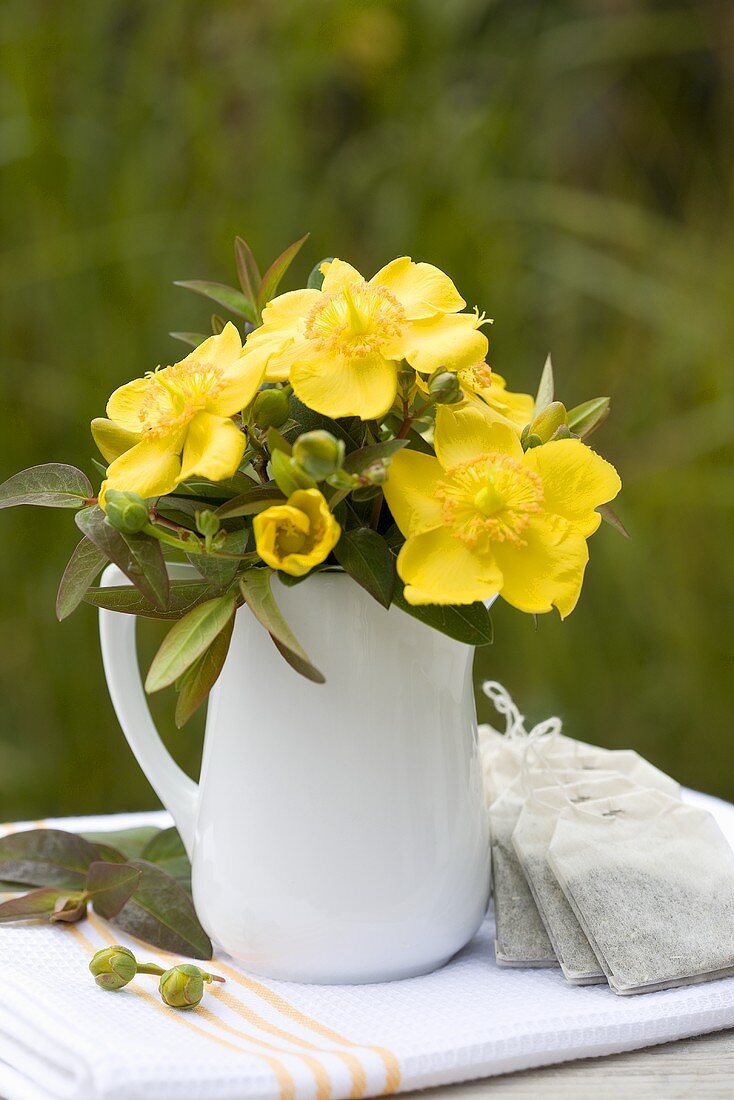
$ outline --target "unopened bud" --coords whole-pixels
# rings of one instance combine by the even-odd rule
[[[209,509],[195,512],[195,519],[197,530],[206,538],[211,539],[218,533],[220,526],[220,520],[213,510]]]
[[[253,407],[253,415],[255,424],[263,430],[272,427],[277,428],[284,424],[289,415],[289,396],[284,390],[277,388],[263,390],[257,394]]]
[[[378,486],[383,484],[387,479],[388,475],[389,459],[378,459],[361,471],[361,478],[363,482],[371,486]]]
[[[131,951],[122,945],[114,945],[96,952],[89,964],[89,969],[95,979],[97,985],[106,990],[119,990],[128,984],[135,976],[137,972],[137,963],[135,957]]]
[[[159,988],[161,996],[165,1003],[171,1007],[184,1009],[194,1007],[200,1003],[203,997],[204,989],[204,983],[215,981],[224,982],[223,978],[207,973],[195,965],[183,963],[173,967],[163,973],[160,979]]]
[[[443,368],[438,368],[430,377],[428,383],[428,390],[431,397],[436,404],[454,404],[460,402],[463,398],[463,392],[456,374]]]
[[[321,481],[328,477],[341,467],[344,459],[345,449],[344,442],[335,438],[332,434],[324,430],[314,430],[298,437],[293,447],[293,459],[308,475],[317,481]]]
[[[133,534],[141,531],[149,521],[149,512],[145,501],[137,493],[108,489],[105,494],[105,500],[104,505],[107,518],[110,524],[119,531],[125,534]]]
[[[567,412],[563,403],[554,400],[542,410],[533,420],[529,429],[528,437],[537,436],[543,443],[548,442],[557,430],[562,426],[567,424]]]

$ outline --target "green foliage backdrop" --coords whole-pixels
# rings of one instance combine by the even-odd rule
[[[731,203],[734,100],[733,17],[731,5],[610,0],[527,0],[509,5],[478,0],[316,0],[147,3],[142,0],[7,0],[0,10],[2,234],[0,269],[2,324],[0,478],[37,461],[70,460],[86,466],[93,453],[87,425],[116,385],[181,353],[166,331],[206,327],[207,307],[171,285],[174,278],[231,278],[230,243],[240,231],[263,261],[310,228],[301,268],[336,252],[368,271],[401,252],[428,259],[452,273],[468,299],[493,315],[491,362],[517,388],[532,388],[549,348],[568,404],[600,392],[612,395],[615,415],[594,441],[618,465],[627,487],[618,507],[633,536],[627,543],[607,527],[594,537],[587,585],[579,608],[565,624],[547,615],[538,626],[504,605],[496,613],[496,645],[481,655],[477,672],[503,680],[532,719],[561,712],[571,734],[613,746],[634,746],[687,783],[734,797],[731,749],[734,462],[733,458],[734,230]],[[55,587],[76,535],[66,514],[26,509],[0,516],[0,818],[150,806],[152,796],[121,738],[105,692],[91,608],[61,626],[52,618]],[[161,699],[156,710],[181,761],[195,767],[200,735],[172,732],[170,700]]]

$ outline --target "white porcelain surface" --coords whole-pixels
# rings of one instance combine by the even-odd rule
[[[120,723],[148,779],[175,819],[192,859],[194,900],[202,923],[216,941],[255,973],[294,981],[340,983],[389,980],[424,973],[442,964],[469,941],[483,918],[488,896],[489,858],[471,676],[472,648],[446,638],[396,608],[385,611],[351,580],[340,574],[320,574],[291,589],[274,581],[275,595],[297,637],[328,682],[315,686],[291,670],[247,608],[238,610],[230,653],[209,702],[201,779],[198,786],[175,765],[160,741],[149,714],[137,666],[134,617],[102,610],[100,616],[102,650],[109,689]],[[110,565],[102,576],[104,585],[127,583],[118,569]],[[184,565],[171,573],[190,575]]]

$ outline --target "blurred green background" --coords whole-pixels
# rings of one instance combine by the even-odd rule
[[[732,143],[734,138],[734,8],[731,4],[645,3],[628,0],[418,0],[150,3],[132,0],[6,0],[0,9],[2,65],[0,297],[2,312],[0,479],[39,461],[71,461],[93,472],[88,425],[115,386],[182,353],[167,330],[200,330],[209,322],[207,304],[172,286],[174,278],[233,279],[231,239],[241,232],[264,263],[307,229],[312,235],[288,284],[304,279],[316,259],[337,253],[368,273],[403,252],[432,261],[452,274],[467,299],[494,316],[490,361],[515,389],[534,389],[546,352],[552,350],[561,396],[569,405],[604,392],[614,399],[613,417],[594,439],[627,483],[618,507],[633,537],[627,542],[606,526],[595,538],[584,598],[567,623],[546,615],[538,625],[503,604],[495,613],[496,644],[478,657],[477,673],[502,679],[533,721],[560,712],[573,735],[614,747],[634,747],[690,785],[734,798],[732,657],[734,460]],[[26,508],[0,515],[0,818],[141,808],[155,801],[117,729],[102,677],[94,611],[85,607],[62,626],[53,617],[55,586],[76,540],[71,514]],[[195,768],[202,726],[173,734],[170,700],[160,699],[155,710],[179,759]]]

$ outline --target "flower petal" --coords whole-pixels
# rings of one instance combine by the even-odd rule
[[[243,348],[239,331],[232,322],[227,322],[222,332],[207,338],[185,357],[181,362],[186,364],[199,363],[219,366],[239,357]]]
[[[392,456],[386,481],[383,486],[384,495],[394,520],[405,537],[440,526],[442,513],[441,505],[435,496],[436,484],[443,474],[440,463],[433,456],[412,450],[404,449]]]
[[[621,481],[615,468],[580,440],[568,439],[549,442],[526,453],[525,464],[541,476],[545,501],[545,511],[562,516],[578,526],[581,533],[587,537],[597,529],[601,518],[595,510],[598,506],[615,498],[621,488]]]
[[[321,292],[315,289],[301,289],[282,294],[271,300],[263,311],[263,327],[270,330],[279,329],[284,330],[299,329],[306,316],[321,297]],[[258,329],[256,333],[262,331]]]
[[[115,489],[137,493],[144,498],[164,495],[172,491],[178,483],[180,471],[180,460],[172,441],[172,439],[145,439],[114,460],[108,468],[105,489]]]
[[[422,373],[429,374],[441,366],[451,370],[458,370],[470,366],[485,357],[488,351],[488,339],[478,328],[479,321],[474,313],[454,313],[434,317],[430,319],[409,322],[396,342],[396,353],[405,358],[414,368]]]
[[[426,263],[414,263],[410,257],[401,257],[392,261],[378,272],[369,282],[387,288],[403,306],[408,320],[422,320],[464,309],[466,302],[459,294],[452,280],[438,268]]]
[[[291,370],[290,378],[296,397],[314,411],[333,418],[348,416],[357,416],[364,420],[374,419],[387,414],[395,399],[397,390],[397,365],[379,355],[349,358],[310,351],[310,356],[297,359]]]
[[[336,258],[331,261],[321,265],[321,270],[324,277],[321,292],[327,294],[337,292],[347,285],[365,282],[364,278],[352,265]]]
[[[148,394],[151,383],[149,378],[139,378],[125,384],[114,391],[110,397],[106,406],[107,416],[121,427],[128,431],[137,432],[141,431],[141,409]]]
[[[507,391],[504,377],[492,371],[491,380],[488,386],[475,385],[474,389],[493,411],[505,417],[520,430],[532,420],[535,401],[532,395],[519,392]]]
[[[107,462],[111,462],[140,442],[142,437],[140,432],[128,431],[107,418],[94,418],[91,423],[91,432],[96,445]]]
[[[232,477],[237,471],[245,450],[245,437],[231,419],[202,411],[196,414],[190,423],[184,444],[182,466],[178,481],[180,482],[196,474],[215,482]]]
[[[532,613],[549,612],[555,605],[563,619],[574,609],[580,594],[588,557],[588,548],[584,537],[572,524],[559,516],[543,515],[534,520],[521,534],[526,545],[519,546],[510,542],[496,542],[493,547],[498,564],[504,576],[504,583],[501,589],[501,597],[521,611]]]
[[[442,466],[447,469],[487,453],[503,453],[515,458],[522,458],[523,452],[517,433],[506,421],[487,408],[482,410],[469,404],[456,407],[441,405],[437,410],[434,443],[436,454]]]
[[[398,573],[406,585],[404,593],[406,600],[413,605],[432,604],[467,604],[492,598],[502,589],[503,580],[501,571],[492,557],[472,553],[462,541],[454,537],[443,527],[410,537],[400,552],[397,563]]]

